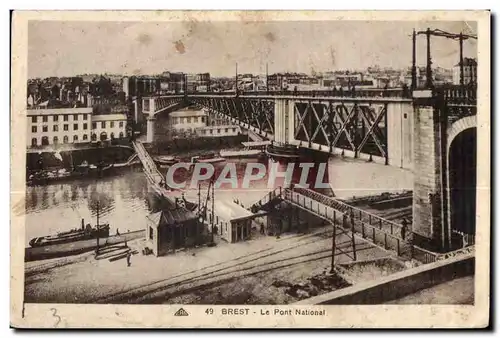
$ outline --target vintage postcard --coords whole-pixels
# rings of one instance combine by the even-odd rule
[[[301,11],[16,11],[12,13],[11,210],[11,326],[18,328],[432,328],[482,328],[489,325],[490,225],[490,13],[486,11],[327,12]]]

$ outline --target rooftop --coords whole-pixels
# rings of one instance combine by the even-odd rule
[[[477,60],[473,58],[467,58],[467,57],[463,59],[463,63],[464,67],[473,66],[477,66]],[[454,66],[456,67],[460,66],[460,64],[459,63]]]
[[[27,109],[27,114],[28,116],[49,115],[57,115],[78,114],[91,114],[92,112],[92,108],[53,108],[49,109]]]
[[[197,219],[197,215],[194,213],[184,208],[168,208],[150,215],[147,217],[151,223],[158,227],[159,226],[167,226],[181,223],[195,219]]]
[[[232,221],[247,218],[253,216],[253,213],[252,213],[243,207],[233,202],[225,200],[217,200],[217,203],[214,204],[215,211],[215,215],[223,220],[228,221]]]

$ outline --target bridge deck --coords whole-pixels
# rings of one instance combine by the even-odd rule
[[[365,211],[349,205],[334,198],[326,196],[308,189],[279,189],[268,194],[260,201],[255,205],[264,205],[274,199],[279,198],[311,213],[323,219],[327,220],[344,229],[349,229],[362,238],[386,250],[394,252],[398,256],[409,258],[412,253],[410,246],[400,224],[387,220]]]
[[[159,195],[171,201],[172,198],[168,195],[169,190],[163,185],[161,183],[165,183],[165,179],[158,169],[156,165],[151,157],[140,141],[134,141],[133,145],[140,160],[143,165],[146,176],[148,181]]]

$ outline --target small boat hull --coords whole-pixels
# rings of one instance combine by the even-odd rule
[[[104,238],[109,237],[109,223],[104,225],[100,225],[99,228],[89,228],[82,230],[80,229],[62,233],[56,235],[52,235],[40,237],[36,237],[31,239],[29,243],[31,247],[38,247],[51,245],[62,244],[84,240],[96,238]]]
[[[196,163],[217,163],[226,161],[226,159],[224,158],[214,158],[210,159],[197,159],[193,162]]]
[[[159,156],[159,157],[154,158],[154,161],[160,165],[172,165],[179,162],[179,160],[173,157],[168,156],[164,157]]]
[[[242,158],[257,157],[264,153],[264,151],[257,149],[248,149],[250,150],[246,150],[226,151],[221,151],[221,156],[225,158]]]

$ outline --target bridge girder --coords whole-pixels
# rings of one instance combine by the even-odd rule
[[[159,97],[155,99],[154,107],[155,109],[155,113],[160,113],[165,109],[174,105],[181,102],[184,98],[181,96],[177,96],[179,97]]]
[[[295,123],[294,134],[294,139],[310,144],[314,143],[329,147],[331,153],[334,147],[353,151],[356,155],[361,152],[387,158],[387,131],[386,127],[387,113],[387,102],[344,102],[336,100],[301,100],[294,103],[294,119]]]
[[[207,108],[211,112],[215,112],[248,124],[250,126],[257,128],[262,133],[274,134],[274,100],[255,98],[225,97],[189,97],[189,102],[199,107]]]
[[[293,116],[293,125],[288,125],[292,131],[289,140],[312,146],[313,143],[322,147],[329,147],[331,153],[335,147],[353,152],[357,156],[361,153],[382,157],[388,161],[388,126],[387,116],[389,104],[410,100],[405,98],[377,97],[341,97],[287,96],[217,95],[194,94],[186,96],[169,96],[161,97],[155,104],[155,112],[183,100],[214,113],[227,117],[256,130],[265,135],[274,135],[275,129],[275,100],[287,100],[291,106],[289,111]],[[476,87],[448,86],[436,90],[435,97],[443,103],[439,107],[447,115],[449,124],[463,117],[477,114],[476,97]]]

